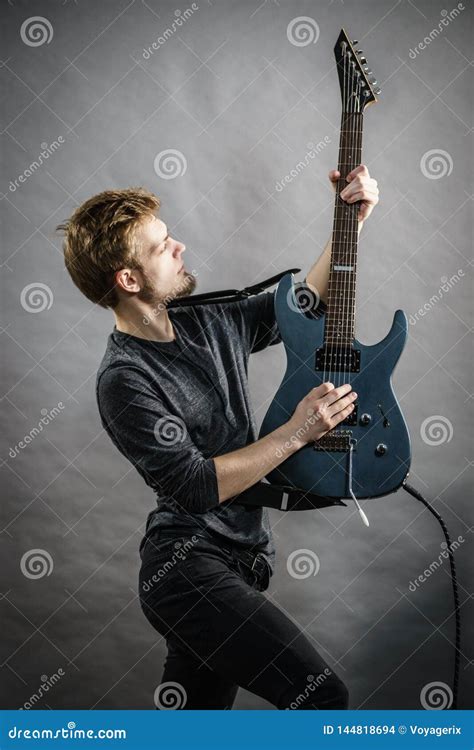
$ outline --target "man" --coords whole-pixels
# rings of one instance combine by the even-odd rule
[[[273,570],[275,551],[266,508],[246,508],[235,501],[240,493],[263,478],[292,452],[321,437],[349,415],[356,396],[349,385],[322,384],[304,397],[288,422],[258,441],[247,382],[248,355],[281,341],[274,314],[274,293],[267,292],[238,302],[166,309],[169,301],[194,292],[197,279],[183,267],[184,244],[174,239],[163,221],[156,216],[160,199],[142,188],[101,192],[87,201],[59,229],[65,230],[65,264],[76,286],[93,302],[112,309],[116,320],[95,380],[101,422],[117,448],[130,460],[157,497],[157,508],[150,513],[141,545],[140,598],[142,608],[151,625],[167,640],[168,652],[161,682],[155,692],[156,708],[231,709],[239,685],[266,699],[279,709],[336,709],[348,707],[348,690],[315,649],[299,627],[261,592],[267,589]],[[358,202],[359,231],[378,201],[377,184],[362,164],[349,174],[341,197],[349,203]],[[331,242],[305,278],[319,300],[315,315],[325,314]],[[341,175],[335,169],[328,174],[334,188]],[[308,426],[309,408],[316,416]]]

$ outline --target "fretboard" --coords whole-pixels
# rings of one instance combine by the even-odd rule
[[[336,344],[351,345],[354,339],[355,315],[356,274],[358,240],[358,203],[347,203],[339,197],[339,193],[349,184],[346,180],[346,176],[353,168],[361,163],[363,113],[343,112],[341,122],[338,169],[341,176],[337,183],[332,240],[332,249],[329,278],[327,309],[324,334],[325,344],[332,345]]]

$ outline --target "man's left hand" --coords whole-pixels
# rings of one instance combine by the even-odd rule
[[[346,180],[349,184],[340,193],[340,197],[349,204],[357,201],[361,201],[358,214],[358,221],[362,222],[366,220],[379,200],[379,192],[376,180],[370,177],[368,169],[365,165],[359,165],[347,174]],[[338,181],[341,177],[339,170],[331,170],[328,175],[334,189],[336,191]]]

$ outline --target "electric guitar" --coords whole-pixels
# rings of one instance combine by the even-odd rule
[[[262,423],[259,438],[264,436],[288,421],[300,400],[313,388],[328,381],[338,386],[349,382],[358,395],[352,414],[317,441],[308,444],[285,460],[266,477],[269,482],[287,485],[323,496],[353,499],[364,521],[369,524],[356,499],[382,496],[393,492],[401,486],[408,473],[411,457],[409,432],[391,384],[391,376],[406,342],[408,326],[406,314],[401,310],[396,310],[390,331],[380,343],[370,346],[362,344],[354,337],[358,232],[358,203],[348,204],[341,199],[339,194],[347,184],[345,177],[361,160],[363,112],[368,105],[375,102],[380,91],[368,77],[370,72],[360,50],[356,50],[343,29],[336,43],[335,52],[342,102],[342,108],[338,168],[340,175],[336,192],[327,306],[325,314],[318,318],[310,318],[303,309],[309,287],[296,289],[292,272],[287,274],[279,282],[275,295],[276,318],[286,351],[287,365],[283,380]]]

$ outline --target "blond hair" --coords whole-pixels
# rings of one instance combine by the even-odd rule
[[[125,267],[142,270],[139,253],[140,248],[136,238],[137,225],[146,217],[154,215],[160,208],[160,199],[145,188],[139,187],[125,189],[107,190],[92,197],[75,210],[71,217],[56,227],[57,231],[65,232],[63,247],[65,266],[76,286],[91,301],[105,308],[115,308],[119,302],[114,276],[117,271]]]

